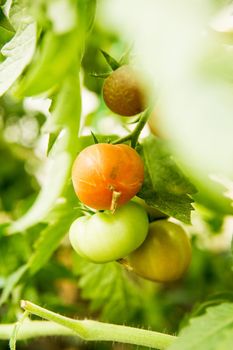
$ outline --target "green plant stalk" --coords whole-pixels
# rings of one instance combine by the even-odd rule
[[[131,137],[131,145],[134,149],[136,147],[140,134],[149,118],[151,114],[151,108],[149,108],[143,112],[137,125],[133,131]]]
[[[131,145],[134,149],[136,147],[140,134],[149,118],[151,114],[151,108],[149,108],[143,112],[137,124],[137,125],[133,131],[127,135],[116,140],[111,143],[113,144],[117,144],[122,143],[127,141],[131,141]]]
[[[60,325],[68,328],[77,334],[82,339],[86,341],[110,341],[126,343],[160,349],[165,349],[175,341],[177,337],[169,335],[148,330],[118,325],[111,324],[90,320],[74,320],[55,313],[34,304],[28,301],[21,301],[21,307],[33,314],[59,324]]]
[[[76,336],[76,334],[70,329],[52,322],[44,321],[25,321],[18,330],[17,335],[17,340],[23,340],[40,337],[51,336]],[[9,340],[15,328],[15,324],[2,324],[0,327],[0,340]]]
[[[11,335],[9,343],[10,349],[11,350],[16,350],[16,344],[18,333],[24,321],[28,316],[29,312],[27,311],[26,310],[18,322],[16,322]]]

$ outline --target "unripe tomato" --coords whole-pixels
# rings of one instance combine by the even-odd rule
[[[191,245],[188,236],[182,227],[166,220],[159,220],[149,224],[149,231],[146,239],[142,245],[138,249],[131,253],[127,259],[127,264],[135,273],[144,278],[155,281],[162,282],[169,282],[174,281],[182,277],[182,276],[189,266],[191,259]]]
[[[109,211],[103,212],[98,212],[94,215],[84,216],[75,220],[71,226],[69,235],[71,244],[77,253],[83,257],[93,262],[102,263],[117,260],[124,257],[140,246],[145,239],[148,232],[148,218],[145,209],[133,202],[130,202],[119,208],[113,213]]]
[[[124,65],[112,72],[108,78],[104,81],[103,90],[103,98],[107,106],[115,113],[119,114],[123,116],[132,116],[137,114],[141,112],[145,109],[145,98],[143,89],[138,77],[138,75],[129,65]]]
[[[74,163],[72,171],[72,179],[74,188],[77,195],[82,202],[88,206],[100,210],[102,209],[107,210],[111,208],[113,193],[118,191],[119,195],[117,206],[120,206],[130,200],[140,189],[144,178],[144,168],[142,160],[136,151],[127,145],[123,144],[116,145],[100,143],[87,147],[79,154]]]

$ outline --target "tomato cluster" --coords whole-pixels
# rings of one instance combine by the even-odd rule
[[[145,202],[136,197],[144,180],[144,167],[143,162],[136,150],[125,144],[113,144],[99,143],[90,146],[81,151],[74,162],[72,170],[72,180],[75,192],[81,202],[85,205],[95,210],[97,212],[80,217],[72,223],[70,230],[70,238],[71,244],[77,253],[90,261],[97,263],[103,263],[117,260],[140,276],[153,281],[166,282],[173,281],[180,278],[186,270],[191,260],[191,245],[185,231],[178,225],[167,220],[163,214],[145,204]],[[106,80],[103,87],[103,94],[105,102],[111,110],[119,114],[127,116],[134,115],[142,111],[145,107],[143,94],[134,72],[129,66],[123,66],[114,71]]]

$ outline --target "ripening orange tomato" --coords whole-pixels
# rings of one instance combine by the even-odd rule
[[[86,148],[77,156],[72,169],[72,181],[76,194],[81,202],[92,208],[100,210],[106,210],[111,209],[113,194],[118,193],[117,207],[118,207],[129,201],[140,189],[144,179],[144,170],[143,161],[135,150],[128,145],[122,144],[113,145],[111,144],[99,143]]]

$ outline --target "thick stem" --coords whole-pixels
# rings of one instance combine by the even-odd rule
[[[17,340],[22,340],[34,338],[38,337],[53,336],[78,336],[74,332],[68,328],[53,322],[43,321],[25,321],[20,327],[17,334]],[[0,324],[0,340],[9,340],[15,328],[15,324]]]
[[[92,341],[112,341],[145,346],[153,348],[162,349],[166,348],[176,340],[175,336],[165,334],[147,330],[124,326],[104,323],[96,321],[88,320],[73,320],[50,311],[36,305],[30,302],[26,301],[22,301],[21,304],[22,308],[23,308],[31,313],[46,319],[57,323],[68,328],[73,331],[81,338],[85,340]]]

